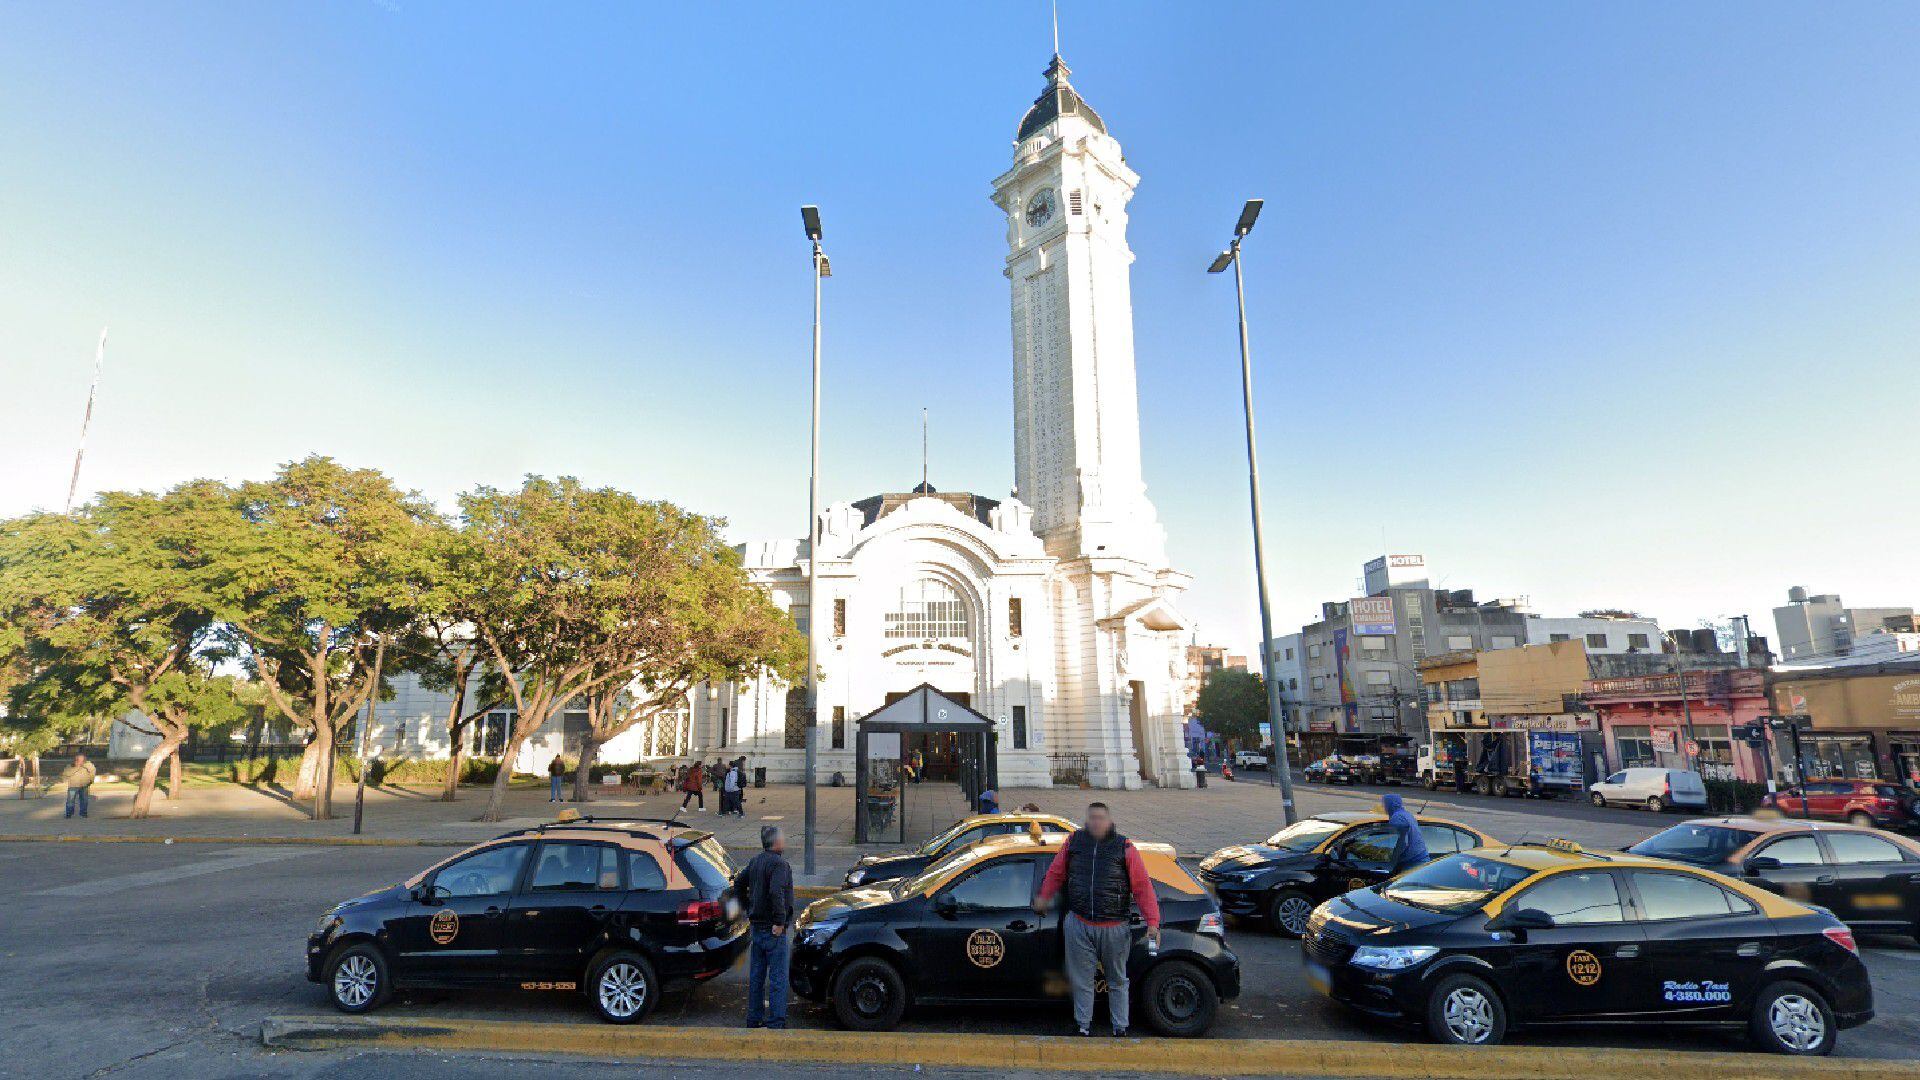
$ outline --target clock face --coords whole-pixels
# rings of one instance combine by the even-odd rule
[[[1033,194],[1026,207],[1026,215],[1028,227],[1037,228],[1043,226],[1050,221],[1056,210],[1056,193],[1050,188],[1043,188]]]

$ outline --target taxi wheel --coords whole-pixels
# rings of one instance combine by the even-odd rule
[[[1776,983],[1766,988],[1758,998],[1750,1027],[1753,1040],[1768,1051],[1793,1055],[1826,1055],[1832,1051],[1836,1043],[1837,1029],[1831,1010],[1821,994],[1802,983]]]
[[[1269,906],[1269,921],[1274,931],[1286,937],[1299,938],[1305,934],[1309,919],[1315,907],[1313,900],[1306,893],[1293,889],[1282,889],[1274,895]]]
[[[836,976],[833,983],[832,1003],[836,1018],[843,1027],[857,1031],[881,1031],[893,1029],[902,1018],[907,1004],[907,991],[903,980],[893,964],[877,957],[864,957],[847,964]]]
[[[365,942],[344,947],[336,952],[328,962],[326,983],[330,998],[337,1009],[348,1014],[364,1013],[382,1004],[392,992],[386,962],[378,948]]]
[[[1195,1037],[1203,1034],[1211,1027],[1218,1005],[1218,995],[1210,979],[1195,965],[1181,961],[1171,961],[1157,966],[1148,975],[1140,992],[1149,1025],[1164,1035],[1176,1037]]]
[[[1506,1011],[1496,992],[1485,981],[1470,975],[1454,975],[1441,979],[1429,998],[1426,1020],[1429,1032],[1436,1041],[1452,1045],[1495,1045],[1503,1040],[1507,1026]]]
[[[622,951],[607,955],[595,965],[587,982],[587,995],[603,1019],[610,1023],[628,1024],[640,1021],[651,1011],[658,999],[656,975],[649,961],[638,952]]]

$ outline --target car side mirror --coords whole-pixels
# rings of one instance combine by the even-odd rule
[[[933,904],[934,912],[944,918],[954,918],[960,908],[958,902],[951,894],[943,893],[935,897]]]
[[[1511,909],[1504,911],[1489,924],[1489,929],[1507,931],[1540,930],[1552,929],[1555,925],[1553,918],[1545,912],[1537,909]]]
[[[1782,869],[1783,863],[1776,857],[1761,855],[1756,855],[1746,860],[1743,865],[1743,871],[1746,876],[1757,876],[1762,873]]]

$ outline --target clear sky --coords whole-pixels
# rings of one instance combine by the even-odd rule
[[[99,326],[113,333],[82,488],[163,487],[192,476],[250,478],[312,451],[379,468],[436,499],[531,472],[572,474],[726,516],[737,538],[798,534],[804,529],[809,280],[797,206],[822,205],[835,275],[827,284],[825,493],[846,500],[918,481],[920,407],[931,408],[934,485],[1004,496],[1012,477],[1010,353],[1002,219],[986,197],[1051,49],[1045,2],[524,5],[383,3],[37,3],[0,7],[0,514],[61,506]],[[1920,604],[1920,62],[1920,7],[1910,3],[1139,4],[1064,0],[1063,53],[1142,177],[1130,231],[1146,474],[1203,637],[1248,648],[1256,635],[1230,282],[1203,273],[1248,195],[1269,201],[1247,255],[1277,626],[1286,631],[1353,592],[1362,561],[1385,550],[1426,553],[1446,587],[1529,597],[1543,614],[1631,607],[1675,625],[1772,607],[1796,583],[1864,604]]]

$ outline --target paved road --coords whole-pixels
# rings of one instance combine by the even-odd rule
[[[175,1074],[183,1060],[207,1077],[287,1070],[298,1076],[322,1059],[370,1075],[380,1072],[379,1054],[266,1055],[257,1044],[257,1024],[265,1014],[326,1011],[322,992],[302,977],[302,942],[312,923],[332,901],[397,880],[442,853],[432,849],[114,844],[0,844],[0,971],[0,1014],[8,1018],[0,1074],[44,1077]],[[1251,930],[1236,930],[1229,938],[1243,960],[1247,993],[1224,1009],[1215,1033],[1229,1037],[1390,1039],[1404,1036],[1336,1010],[1310,993],[1297,978],[1297,945]],[[1868,941],[1881,1019],[1841,1037],[1843,1054],[1910,1059],[1920,1055],[1920,950],[1901,938]],[[389,1006],[392,1014],[594,1022],[584,1003],[570,994],[419,995]],[[1064,1010],[931,1011],[910,1017],[908,1029],[1040,1034],[1064,1032],[1070,1022]],[[695,992],[668,996],[657,1015],[663,1022],[724,1028],[743,1012],[744,968]],[[1656,1039],[1636,1039],[1626,1032],[1527,1035],[1530,1042],[1564,1045],[1596,1044],[1704,1049],[1739,1048],[1737,1040],[1713,1034],[1662,1034]],[[796,1026],[829,1026],[824,1010],[797,1002]]]

